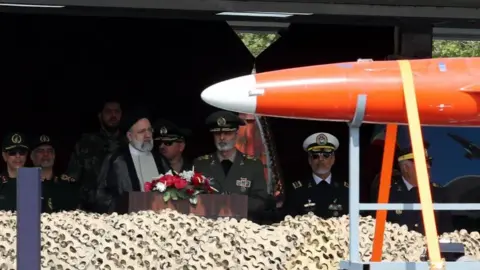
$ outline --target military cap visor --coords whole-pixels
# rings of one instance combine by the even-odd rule
[[[304,140],[303,147],[304,151],[311,153],[329,153],[333,152],[337,150],[339,146],[339,142],[337,138],[331,134],[322,132],[320,133],[316,133],[311,135]]]
[[[8,151],[17,150],[15,149],[29,150],[28,144],[24,135],[20,133],[8,133],[4,138],[2,144],[2,151],[6,152]]]
[[[407,149],[409,150],[401,151],[399,154],[398,161],[401,162],[399,161],[409,160],[413,160],[414,158],[413,151],[411,149]],[[425,156],[427,160],[432,160],[432,157],[429,156],[427,149],[425,149]]]
[[[154,139],[156,140],[169,141],[178,141],[185,140],[185,138],[190,136],[192,132],[188,129],[180,128],[171,122],[166,120],[160,119],[155,122],[154,126],[155,134]]]
[[[239,126],[245,125],[244,120],[237,115],[231,112],[227,111],[218,111],[208,116],[206,120],[206,124],[209,128],[210,132],[227,132],[234,131],[238,130]]]

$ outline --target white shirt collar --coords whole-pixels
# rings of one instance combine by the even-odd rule
[[[146,152],[139,151],[139,150],[135,148],[130,144],[129,145],[129,149],[132,156],[138,156],[151,155],[151,152],[150,151]]]
[[[410,191],[414,186],[411,184],[402,176],[402,180],[403,180],[408,190]]]
[[[331,183],[332,174],[330,173],[328,177],[325,179],[320,178],[320,177],[313,173],[312,172],[313,178],[314,180],[317,185],[322,181],[324,181],[328,183],[328,184],[332,184]]]

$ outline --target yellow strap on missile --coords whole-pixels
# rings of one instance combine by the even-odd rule
[[[384,204],[389,202],[390,189],[394,157],[396,147],[396,143],[398,124],[387,124],[386,131],[384,149],[378,194],[378,204]],[[383,247],[385,226],[387,215],[387,210],[377,210],[376,212],[375,231],[371,261],[374,262],[380,262],[382,258],[382,253]]]
[[[414,80],[411,68],[410,61],[406,60],[398,60],[403,85],[404,97],[406,108],[409,130],[416,170],[420,200],[422,208],[422,215],[427,242],[427,246],[432,269],[443,269],[444,264],[441,258],[440,253],[437,230],[433,208],[426,161],[425,157],[425,153],[417,103]]]

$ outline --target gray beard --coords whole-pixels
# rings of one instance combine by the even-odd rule
[[[216,144],[216,147],[218,151],[228,151],[234,148],[235,146],[235,141],[230,141],[232,142],[221,142]]]
[[[153,148],[154,147],[153,140],[148,142],[147,142],[132,140],[130,143],[133,147],[139,151],[144,152],[150,152]]]

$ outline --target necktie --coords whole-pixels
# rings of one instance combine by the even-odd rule
[[[323,181],[320,181],[319,186],[320,186],[324,187],[329,185],[328,182],[324,181],[326,180],[321,180]]]
[[[222,160],[221,163],[223,170],[226,176],[227,174],[228,176],[228,173],[232,165],[232,162],[229,160]]]

